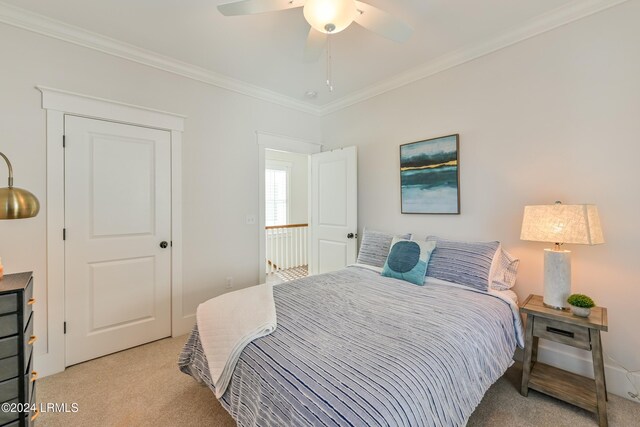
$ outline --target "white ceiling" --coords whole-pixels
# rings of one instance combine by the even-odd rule
[[[308,25],[302,16],[302,8],[251,16],[225,17],[218,13],[216,6],[229,0],[2,0],[6,3],[124,42],[272,91],[299,101],[321,106],[333,103],[419,67],[465,49],[471,49],[484,41],[495,40],[504,34],[512,34],[538,20],[554,16],[579,3],[617,3],[621,1],[596,0],[364,0],[407,21],[416,30],[411,39],[403,45],[391,42],[354,24],[342,32],[332,36],[334,93],[330,93],[325,85],[326,60],[324,56],[316,63],[304,63],[303,52]],[[316,99],[306,99],[304,93],[310,90],[319,92]]]

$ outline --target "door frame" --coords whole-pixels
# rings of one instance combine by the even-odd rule
[[[258,189],[259,199],[259,217],[258,221],[259,247],[259,278],[258,283],[263,283],[265,280],[266,272],[265,257],[266,259],[265,212],[265,150],[269,149],[308,155],[318,153],[322,151],[322,144],[318,143],[270,133],[257,131],[256,135],[258,147],[259,171]],[[313,230],[309,229],[309,238]]]
[[[45,347],[46,351],[38,354],[33,362],[41,377],[65,370],[65,338],[64,334],[65,308],[65,244],[62,238],[62,231],[65,225],[64,162],[64,150],[63,145],[65,114],[169,131],[171,136],[171,237],[172,241],[171,262],[171,303],[172,337],[188,333],[195,321],[194,313],[185,315],[183,308],[182,269],[182,135],[186,116],[176,114],[42,86],[35,86],[42,93],[42,107],[46,112],[46,203],[47,267],[46,288],[47,334],[39,348]]]

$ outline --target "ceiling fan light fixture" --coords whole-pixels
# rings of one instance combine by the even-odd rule
[[[304,5],[303,12],[305,18],[312,28],[323,33],[332,34],[339,32],[347,28],[355,19],[357,12],[355,0],[307,0]]]

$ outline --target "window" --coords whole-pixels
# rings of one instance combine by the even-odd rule
[[[270,162],[266,165],[265,172],[265,220],[266,226],[270,226],[287,225],[289,217],[289,187],[290,167],[285,164],[280,164],[280,162]]]

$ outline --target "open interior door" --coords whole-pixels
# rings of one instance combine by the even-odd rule
[[[357,261],[357,147],[348,147],[311,155],[311,165],[310,198],[311,202],[310,217],[311,232],[310,247],[310,274],[318,274],[341,269]]]

